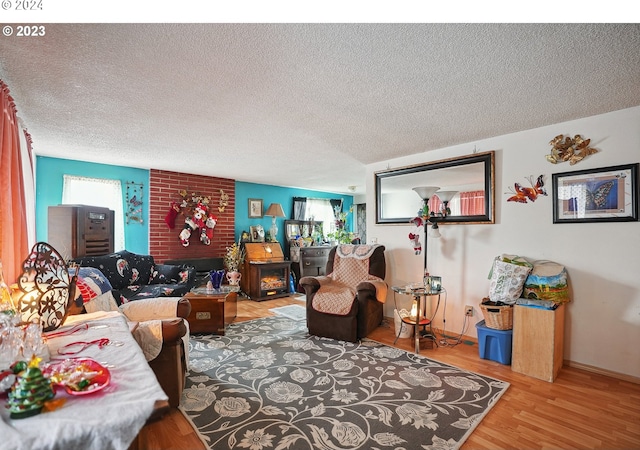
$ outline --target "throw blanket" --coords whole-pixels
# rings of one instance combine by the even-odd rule
[[[139,322],[138,326],[132,333],[136,341],[142,350],[147,361],[151,361],[157,357],[161,351],[163,339],[162,336],[162,324],[160,320],[149,320],[151,321]]]
[[[376,287],[385,288],[381,290],[377,289],[377,299],[383,303],[386,299],[386,283],[378,277],[369,274],[369,259],[379,245],[361,245],[357,246],[341,245],[336,248],[333,268],[333,272],[324,277],[318,277],[320,287],[312,301],[313,308],[320,312],[341,315],[347,315],[352,307],[356,294],[356,288],[359,283],[365,281],[372,282]]]
[[[133,335],[143,351],[147,360],[150,361],[156,358],[162,349],[162,327],[161,320],[175,318],[177,309],[177,304],[181,297],[160,297],[158,298],[132,301],[124,304],[119,307],[120,311],[131,321],[137,321],[139,324]],[[187,332],[183,338],[185,350],[186,361],[188,361],[188,345],[189,333]]]

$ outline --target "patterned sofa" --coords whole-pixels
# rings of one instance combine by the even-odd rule
[[[190,291],[196,283],[196,270],[192,267],[184,265],[156,264],[152,255],[140,255],[124,250],[115,253],[99,256],[89,256],[77,258],[72,261],[83,267],[91,267],[99,269],[108,280],[111,285],[113,295],[118,305],[132,301],[160,297],[181,297]]]

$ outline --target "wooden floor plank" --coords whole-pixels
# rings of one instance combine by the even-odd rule
[[[511,384],[506,392],[462,446],[462,450],[478,449],[640,449],[640,385],[572,367],[564,366],[553,384],[511,371],[510,366],[479,358],[478,345],[460,344],[456,346],[443,346],[420,352],[424,356],[474,372],[500,379]],[[188,421],[179,411],[175,410],[159,421],[144,428],[139,437],[139,448],[150,450],[206,450]],[[305,305],[291,296],[258,302],[240,298],[238,302],[238,315],[235,321],[245,321],[273,315],[268,309],[291,304]],[[400,338],[395,345],[393,319],[386,319],[368,338],[408,351],[413,351],[413,340]],[[451,335],[457,335],[452,331],[447,332]]]

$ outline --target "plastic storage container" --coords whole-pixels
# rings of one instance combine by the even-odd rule
[[[511,365],[512,345],[512,330],[498,330],[487,327],[484,320],[476,324],[478,337],[479,355],[482,359],[489,359],[507,365]]]

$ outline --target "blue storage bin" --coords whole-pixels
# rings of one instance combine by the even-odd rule
[[[498,330],[487,327],[484,320],[476,324],[478,338],[479,352],[479,356],[483,359],[489,359],[507,365],[511,365],[512,343],[512,330]]]

